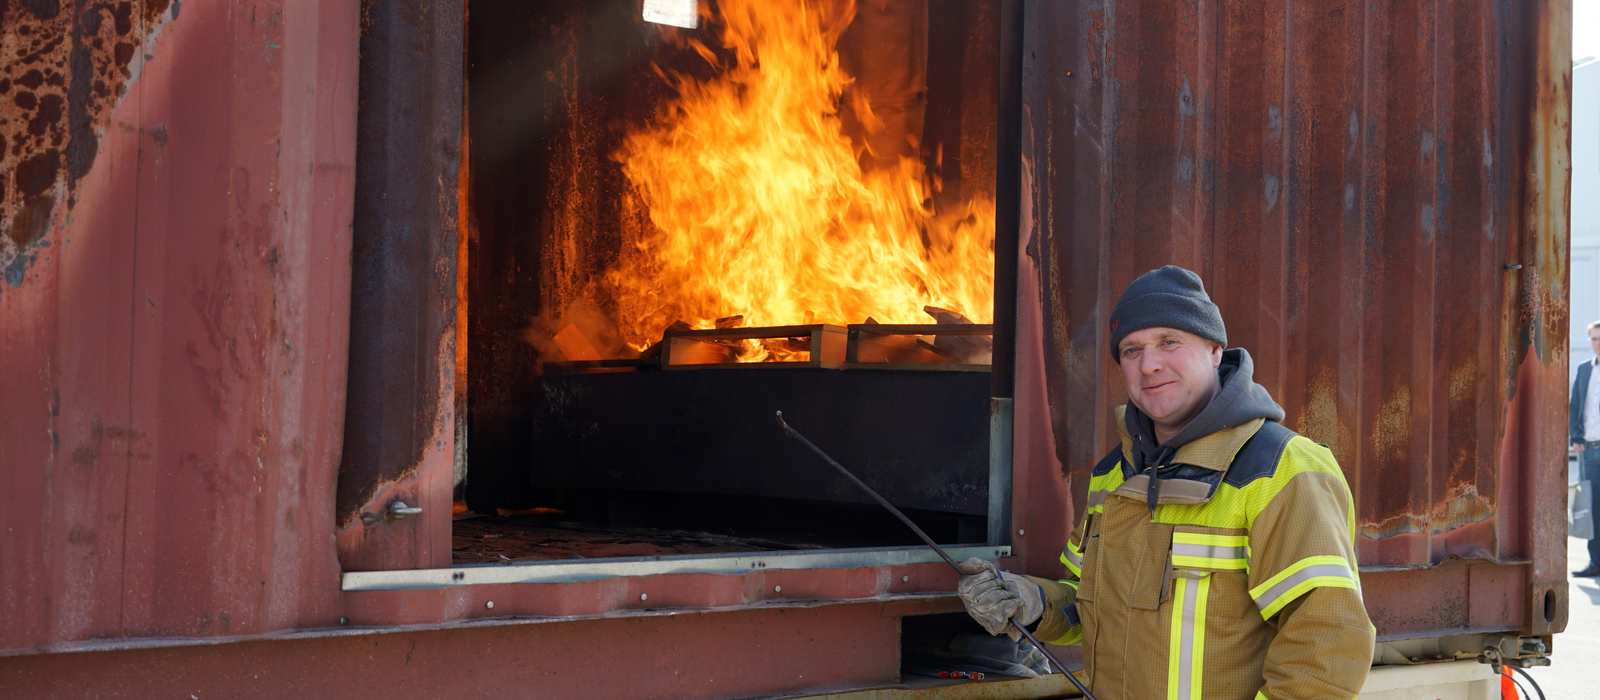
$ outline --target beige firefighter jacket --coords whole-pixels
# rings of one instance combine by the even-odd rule
[[[1045,591],[1046,609],[1036,636],[1054,644],[1083,643],[1090,688],[1099,700],[1348,700],[1358,694],[1370,667],[1376,637],[1361,598],[1354,540],[1354,514],[1348,485],[1329,450],[1261,418],[1183,444],[1162,474],[1159,503],[1152,514],[1147,505],[1148,474],[1131,475],[1131,443],[1120,406],[1116,417],[1123,444],[1093,469],[1085,514],[1061,557],[1069,576],[1061,582],[1029,577]]]

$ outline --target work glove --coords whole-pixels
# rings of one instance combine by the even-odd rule
[[[958,584],[958,593],[968,613],[992,635],[1005,633],[1014,640],[1019,639],[1021,635],[1008,621],[1014,619],[1021,625],[1031,624],[1040,618],[1044,609],[1043,592],[1038,585],[1019,576],[998,571],[992,564],[977,557],[972,557],[957,566],[963,574]]]

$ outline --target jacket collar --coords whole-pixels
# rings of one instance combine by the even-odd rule
[[[1182,466],[1171,478],[1159,478],[1157,502],[1161,505],[1203,505],[1211,500],[1222,478],[1240,449],[1265,423],[1265,418],[1257,418],[1238,425],[1222,429],[1190,441],[1179,448],[1170,463]],[[1114,491],[1119,495],[1140,500],[1145,499],[1155,468],[1144,473],[1131,475]],[[1115,408],[1124,466],[1132,464],[1132,439],[1125,427],[1124,417],[1126,405]],[[1211,473],[1207,476],[1195,475],[1188,467],[1198,467]],[[1184,472],[1196,478],[1180,478]]]
[[[1265,422],[1265,418],[1257,418],[1235,426],[1219,430],[1191,441],[1180,447],[1172,459],[1172,464],[1187,464],[1225,473],[1241,447]],[[1127,463],[1132,464],[1132,439],[1126,428],[1124,417],[1127,405],[1117,407],[1114,411],[1124,459]]]

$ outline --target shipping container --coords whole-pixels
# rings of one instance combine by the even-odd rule
[[[859,691],[859,697],[1057,697],[1071,690],[1061,677],[944,687],[900,671],[919,641],[964,629],[953,571],[776,428],[775,408],[961,555],[983,556],[1010,570],[1054,577],[1092,466],[1116,439],[1110,410],[1126,400],[1106,350],[1108,310],[1128,281],[1166,263],[1197,271],[1293,428],[1334,451],[1356,498],[1363,593],[1380,640],[1371,690],[1484,682],[1483,651],[1540,657],[1565,627],[1570,8],[1566,1],[1245,3],[1166,0],[873,0],[770,4],[741,17],[774,46],[803,35],[796,85],[824,76],[825,120],[678,133],[686,114],[725,115],[682,95],[755,100],[760,77],[727,78],[754,64],[728,33],[752,0],[700,2],[698,29],[645,22],[641,0],[421,2],[0,2],[0,570],[0,689],[6,697],[299,696],[786,697]],[[859,174],[833,190],[872,193],[963,268],[959,286],[919,267],[920,298],[965,300],[960,319],[905,306],[845,319],[792,304],[763,316],[732,300],[744,268],[720,268],[702,297],[637,251],[666,251],[668,202],[705,200],[682,221],[723,217],[771,191],[759,166],[731,179],[692,157],[752,134],[779,137],[819,128],[824,138],[776,150],[816,161],[813,175]],[[798,224],[794,245],[842,250],[867,237],[860,201]],[[822,268],[801,256],[781,285],[820,306]],[[687,224],[678,245],[708,247],[727,230]],[[752,318],[693,331],[723,311]],[[803,361],[741,364],[750,351]],[[716,242],[735,259],[751,242]]]

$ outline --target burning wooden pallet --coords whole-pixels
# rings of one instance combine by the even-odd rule
[[[569,360],[545,362],[545,373],[558,374],[646,371],[660,369],[806,368],[932,371],[988,371],[991,365],[993,325],[967,323],[963,317],[930,307],[930,313],[942,322],[931,324],[880,324],[873,322],[843,326],[826,324],[756,327],[738,327],[743,317],[720,318],[715,329],[694,329],[679,321],[664,331],[662,340],[632,359],[600,359],[576,331],[567,340],[557,336],[557,344]]]
[[[947,324],[853,324],[847,327],[848,340],[844,367],[853,369],[961,371],[988,371],[991,367],[993,324]]]
[[[660,365],[665,370],[697,369],[764,368],[842,368],[846,355],[847,334],[845,327],[826,324],[697,330],[668,330],[661,346]],[[766,341],[761,344],[769,355],[794,358],[774,361],[739,362],[740,354],[750,352],[750,345],[745,341]]]

